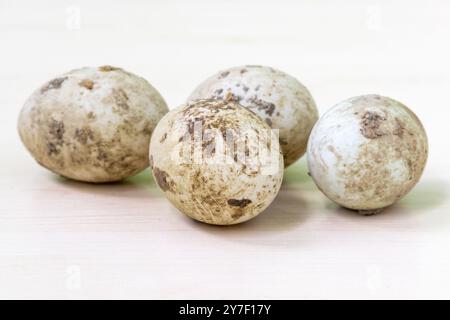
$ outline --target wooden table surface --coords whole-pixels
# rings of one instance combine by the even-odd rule
[[[108,1],[46,1],[33,2],[0,0],[0,103],[3,114],[0,118],[0,142],[2,147],[0,173],[0,298],[211,298],[450,298],[450,249],[449,152],[450,33],[450,3],[445,1],[274,1],[131,1],[114,4]],[[422,120],[429,137],[430,151],[428,164],[420,183],[399,203],[376,216],[364,217],[337,207],[321,194],[307,175],[305,158],[287,170],[281,191],[272,205],[258,217],[242,225],[227,227],[210,226],[192,221],[175,210],[155,185],[148,170],[121,183],[94,185],[65,180],[38,166],[20,143],[16,128],[18,112],[29,94],[44,82],[61,73],[80,66],[117,65],[145,77],[160,91],[172,108],[182,103],[197,84],[217,70],[240,64],[269,64],[297,77],[311,90],[321,114],[336,103],[351,96],[369,93],[378,93],[400,100],[412,108]]]

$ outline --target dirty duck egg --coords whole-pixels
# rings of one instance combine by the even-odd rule
[[[372,214],[392,204],[409,192],[418,181],[424,169],[427,157],[428,149],[426,133],[420,121],[412,111],[402,104],[390,98],[377,95],[365,95],[348,99],[336,105],[320,118],[312,131],[308,146],[308,160],[309,172],[320,190],[333,201],[344,207],[357,210],[363,214]]]
[[[120,180],[140,172],[148,166],[148,147],[152,131],[161,117],[168,112],[167,106],[160,94],[144,79],[118,68],[107,66],[96,68],[81,68],[66,73],[46,83],[31,95],[24,105],[19,117],[18,128],[21,139],[26,147],[39,164],[60,175],[77,180],[91,182],[107,182]]]
[[[160,121],[155,130],[150,143],[150,163],[155,180],[170,202],[183,213],[196,220],[211,224],[226,225],[241,223],[255,217],[269,205],[278,193],[283,177],[283,159],[277,135],[266,123],[253,113],[233,101],[206,99],[191,102],[171,111]]]
[[[190,96],[189,100],[204,98],[212,98],[236,101],[257,114],[272,128],[279,129],[280,144],[283,152],[285,168],[305,154],[308,138],[312,128],[318,118],[318,112],[314,100],[306,87],[293,77],[285,73],[266,66],[249,66],[231,68],[217,73],[200,84]]]

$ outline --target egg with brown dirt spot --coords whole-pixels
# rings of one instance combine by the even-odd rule
[[[187,100],[192,100],[204,98],[211,98],[236,101],[241,105],[251,110],[261,117],[271,128],[279,129],[280,144],[283,152],[285,168],[303,156],[305,152],[309,135],[318,117],[318,112],[314,101],[308,89],[293,77],[283,72],[270,67],[248,65],[228,69],[213,75],[198,86]]]
[[[320,118],[312,131],[308,145],[308,165],[310,174],[320,190],[329,198],[341,206],[351,209],[357,210],[362,214],[373,214],[394,203],[410,191],[419,180],[424,169],[428,153],[427,137],[424,128],[416,115],[408,108],[399,102],[389,98],[377,95],[365,95],[347,99],[333,107]]]
[[[85,67],[68,72],[46,83],[32,94],[26,102],[19,116],[18,129],[22,142],[39,164],[57,174],[76,180],[96,183],[118,181],[138,173],[149,166],[148,152],[150,137],[157,123],[168,110],[166,103],[159,93],[144,79],[119,68],[107,66],[96,68]]]
[[[277,132],[273,132],[269,126],[255,114],[233,101],[205,99],[190,102],[169,112],[158,124],[151,139],[150,148],[150,162],[155,180],[170,202],[184,214],[194,219],[205,223],[217,225],[228,225],[241,223],[258,215],[274,200],[281,186],[283,175],[283,159],[278,139]]]

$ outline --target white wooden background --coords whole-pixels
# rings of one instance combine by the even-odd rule
[[[239,1],[180,0],[115,2],[103,0],[42,1],[0,0],[0,198],[0,298],[446,298],[450,298],[450,203],[449,198],[450,94],[450,3],[446,1]],[[63,72],[80,66],[117,65],[147,78],[163,95],[172,108],[181,104],[199,82],[219,69],[242,64],[266,64],[291,73],[309,87],[322,113],[334,104],[351,96],[367,93],[378,93],[398,99],[411,107],[421,118],[428,132],[430,145],[429,161],[421,183],[398,204],[378,216],[362,217],[334,206],[320,193],[307,175],[304,159],[287,171],[281,192],[272,206],[253,221],[233,227],[215,227],[194,222],[178,213],[159,192],[147,171],[120,184],[92,185],[63,180],[39,167],[26,152],[19,140],[16,128],[17,115],[27,96],[42,83]]]

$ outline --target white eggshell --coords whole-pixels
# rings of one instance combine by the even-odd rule
[[[336,105],[320,118],[312,131],[308,145],[308,162],[309,172],[320,190],[329,198],[340,205],[352,209],[359,210],[363,214],[375,213],[379,209],[389,206],[409,192],[418,181],[424,169],[428,152],[427,138],[423,126],[415,114],[404,105],[392,99],[377,95],[366,95],[348,99]]]
[[[50,81],[33,93],[24,105],[19,117],[18,130],[23,143],[38,163],[52,171],[66,177],[77,180],[91,182],[107,182],[120,180],[139,172],[148,166],[148,147],[152,131],[161,117],[168,112],[167,106],[160,94],[144,79],[116,67],[105,66],[97,68],[84,68],[73,70]]]
[[[189,217],[209,224],[224,225],[241,223],[254,217],[264,210],[273,200],[277,194],[281,185],[283,174],[283,159],[277,135],[271,135],[271,128],[256,115],[234,102],[210,99],[194,101],[171,111],[160,121],[155,130],[150,143],[150,163],[155,179],[162,190],[173,205]]]
[[[204,98],[213,98],[238,101],[243,106],[254,112],[267,122],[271,128],[279,129],[280,143],[283,151],[285,168],[299,159],[305,152],[309,135],[313,126],[318,118],[318,112],[314,100],[306,87],[293,77],[285,73],[270,67],[249,65],[231,68],[213,75],[197,87],[188,100],[192,100]]]

